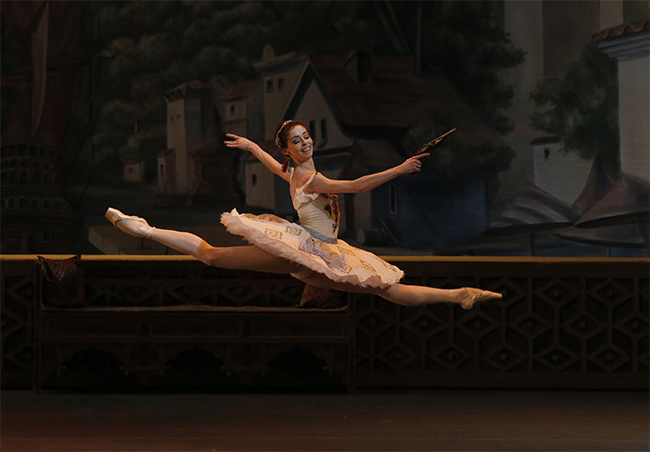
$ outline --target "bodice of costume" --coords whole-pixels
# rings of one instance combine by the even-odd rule
[[[311,234],[316,238],[326,242],[335,242],[338,235],[340,216],[337,194],[309,193],[304,192],[305,188],[309,186],[317,173],[314,173],[305,184],[295,190],[292,200],[293,205],[297,212],[300,220],[300,224]],[[293,169],[291,175],[293,178]]]

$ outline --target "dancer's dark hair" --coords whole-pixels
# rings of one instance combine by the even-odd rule
[[[300,121],[296,120],[287,120],[278,125],[275,135],[275,143],[277,147],[281,150],[288,148],[288,135],[291,130],[297,126],[301,126],[308,130],[307,126]],[[288,170],[289,166],[292,162],[290,157],[286,154],[286,159],[282,167],[282,171],[285,172]]]

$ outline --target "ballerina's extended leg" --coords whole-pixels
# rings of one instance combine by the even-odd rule
[[[255,246],[217,247],[212,246],[199,237],[191,233],[167,229],[159,229],[151,226],[143,218],[126,215],[116,209],[109,208],[106,213],[106,217],[119,229],[133,236],[151,239],[179,252],[193,256],[205,264],[222,268],[268,272],[273,273],[299,273],[304,267],[287,260],[273,255]]]
[[[142,218],[135,216],[126,215],[114,208],[109,208],[105,215],[117,228],[133,236],[147,238],[155,240],[175,250],[195,257],[200,260],[204,261],[205,257],[203,251],[209,245],[199,237],[190,233],[179,231],[157,229],[151,226]]]
[[[455,289],[443,289],[424,286],[407,285],[398,283],[383,289],[377,288],[364,288],[350,284],[337,283],[318,273],[308,270],[304,267],[273,255],[255,246],[229,247],[213,247],[196,235],[186,232],[151,227],[143,218],[126,215],[116,209],[109,208],[105,215],[116,227],[133,236],[149,238],[177,251],[193,256],[206,264],[224,268],[281,273],[290,273],[302,281],[315,286],[350,292],[372,293],[400,305],[413,306],[444,302],[459,304],[465,309],[470,309],[478,302],[502,298],[502,294],[470,287]]]
[[[396,303],[408,306],[416,306],[444,302],[448,302],[460,305],[463,309],[467,310],[472,309],[475,304],[484,301],[502,299],[502,294],[472,287],[464,287],[457,289],[443,289],[425,286],[419,286],[407,285],[398,283],[386,289],[380,289],[378,295]]]
[[[385,288],[364,288],[350,284],[338,283],[330,280],[322,274],[313,272],[306,277],[298,279],[315,286],[350,292],[375,294],[397,304],[408,306],[418,306],[436,303],[451,303],[458,304],[465,310],[472,309],[475,303],[491,300],[502,299],[502,294],[471,287],[465,287],[457,289],[443,289],[425,286],[406,285],[398,283]]]

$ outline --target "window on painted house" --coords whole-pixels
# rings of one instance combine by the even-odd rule
[[[257,176],[256,174],[252,174],[251,181],[251,186],[254,187],[256,186],[257,182]]]
[[[272,93],[273,91],[273,80],[267,80],[266,85],[266,89],[267,93]]]
[[[321,128],[321,143],[324,144],[328,141],[328,136],[327,121],[324,117],[320,122]]]
[[[551,152],[550,148],[544,148],[544,158],[549,160]]]
[[[236,106],[232,105],[230,107],[230,114],[233,115],[235,114],[235,107]]]
[[[316,121],[314,120],[310,120],[309,123],[309,132],[312,138],[312,139],[316,137]]]
[[[395,185],[390,185],[388,186],[389,208],[389,213],[392,214],[397,214],[397,189]]]
[[[285,79],[281,78],[279,79],[278,80],[278,91],[283,91],[284,89],[284,80]]]

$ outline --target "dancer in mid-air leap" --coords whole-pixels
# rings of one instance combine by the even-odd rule
[[[112,207],[107,210],[106,216],[116,227],[134,236],[152,239],[180,252],[191,255],[209,265],[225,268],[288,274],[312,286],[350,292],[371,293],[400,305],[413,306],[444,302],[460,304],[464,309],[471,309],[476,302],[501,298],[501,294],[470,287],[447,289],[400,284],[403,271],[371,253],[352,246],[337,238],[340,216],[336,193],[358,193],[370,190],[399,176],[420,171],[422,159],[430,154],[424,153],[413,156],[398,166],[350,181],[329,179],[316,171],[313,158],[313,142],[305,125],[299,121],[291,120],[279,124],[274,141],[287,158],[283,166],[257,145],[246,138],[227,133],[226,146],[250,152],[271,171],[289,183],[292,201],[300,220],[299,225],[269,214],[258,215],[240,214],[235,210],[221,215],[221,221],[231,233],[243,236],[253,246],[213,247],[197,236],[189,233],[152,227],[142,218],[126,215]]]

